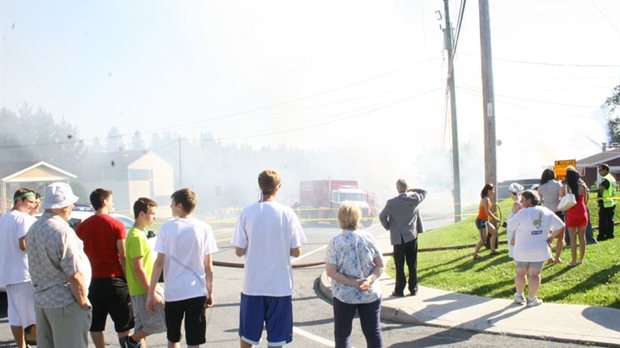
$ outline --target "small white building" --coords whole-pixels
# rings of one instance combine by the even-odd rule
[[[151,151],[123,151],[111,153],[88,153],[82,163],[80,181],[89,194],[98,187],[112,190],[115,204],[115,212],[132,216],[133,203],[140,197],[148,197],[158,202],[162,217],[170,216],[170,209],[166,209],[170,203],[170,196],[173,192],[174,179],[172,166],[157,154]]]
[[[68,183],[77,176],[43,161],[35,163],[25,163],[21,162],[7,163],[2,163],[0,171],[0,177],[2,175],[0,193],[1,198],[0,207],[0,215],[2,215],[12,208],[12,200],[14,192],[21,187],[29,188],[43,195],[48,184],[55,182],[63,182]]]

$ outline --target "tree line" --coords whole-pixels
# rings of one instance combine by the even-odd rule
[[[394,195],[394,182],[398,173],[409,173],[413,186],[423,187],[435,193],[428,198],[451,194],[451,155],[446,149],[433,149],[415,153],[406,148],[398,163],[387,163],[380,144],[374,144],[369,140],[366,148],[354,143],[350,148],[334,148],[327,145],[314,149],[306,149],[282,144],[256,148],[246,145],[221,142],[206,130],[197,138],[186,138],[175,132],[168,131],[152,133],[149,143],[139,131],[135,131],[128,142],[116,126],[111,126],[105,137],[86,141],[80,137],[78,128],[62,119],[58,119],[41,107],[36,108],[24,103],[16,112],[3,107],[0,111],[0,166],[10,162],[31,163],[44,161],[78,176],[75,183],[80,184],[80,173],[84,173],[83,161],[89,153],[105,152],[122,154],[127,151],[153,151],[167,161],[174,169],[175,187],[192,187],[199,195],[201,208],[206,210],[241,207],[259,199],[257,174],[265,168],[275,168],[283,175],[283,183],[278,200],[291,205],[298,201],[300,180],[342,179],[358,180],[362,189],[377,194],[377,205],[381,206],[384,201]],[[469,160],[461,162],[461,172],[469,174],[460,178],[464,202],[477,197],[481,183],[481,175],[474,175],[481,172],[483,155],[479,146],[465,143],[460,145],[461,157]],[[610,133],[609,142],[620,142],[620,84],[602,106],[606,112]],[[85,187],[83,192],[90,192],[93,188]]]

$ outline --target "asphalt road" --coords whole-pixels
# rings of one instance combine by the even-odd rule
[[[583,347],[576,344],[531,339],[501,335],[486,334],[468,331],[384,321],[382,324],[385,346],[398,348],[411,347],[501,347],[505,348],[540,347]],[[312,348],[333,347],[333,327],[331,302],[320,293],[318,280],[325,266],[294,268],[295,289],[294,298],[294,321],[295,325],[293,342],[286,347],[307,347]],[[214,294],[215,306],[207,311],[207,344],[203,347],[239,347],[239,339],[237,334],[238,322],[238,306],[243,274],[242,268],[216,266],[215,271]],[[305,232],[309,242],[303,248],[304,254],[295,263],[308,263],[323,260],[325,243],[340,230],[331,227],[306,227]],[[215,260],[226,262],[240,262],[229,243],[232,230],[221,230],[216,232],[216,237],[220,251],[214,256]],[[6,315],[6,298],[3,294],[0,298],[0,347],[14,347]],[[112,323],[108,321],[105,334],[108,347],[119,347]],[[166,347],[167,341],[164,333],[147,338],[147,347]],[[353,332],[353,347],[366,347],[357,318]],[[373,233],[383,233],[381,227],[375,224],[369,229]],[[267,347],[264,334],[260,347]]]

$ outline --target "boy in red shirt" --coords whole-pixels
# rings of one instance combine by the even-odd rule
[[[125,277],[125,245],[126,233],[124,225],[119,221],[109,215],[114,210],[112,191],[102,188],[98,188],[91,193],[90,200],[96,214],[86,219],[77,226],[76,231],[78,237],[84,241],[84,250],[89,259],[92,269],[92,279],[89,289],[88,297],[93,307],[92,321],[90,332],[94,343],[97,348],[105,348],[105,343],[103,333],[108,313],[115,324],[115,328],[122,348],[126,348],[130,329],[134,327],[133,315],[130,296]]]

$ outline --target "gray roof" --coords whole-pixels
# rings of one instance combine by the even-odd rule
[[[126,168],[130,164],[135,161],[150,151],[120,151],[118,152],[88,153],[83,161],[83,165],[87,167],[95,166],[95,167],[99,166],[103,163],[112,165],[118,168]]]
[[[577,165],[583,167],[593,167],[603,163],[608,162],[620,158],[620,148],[613,148],[606,151],[598,153],[594,155],[581,159],[577,161]]]

